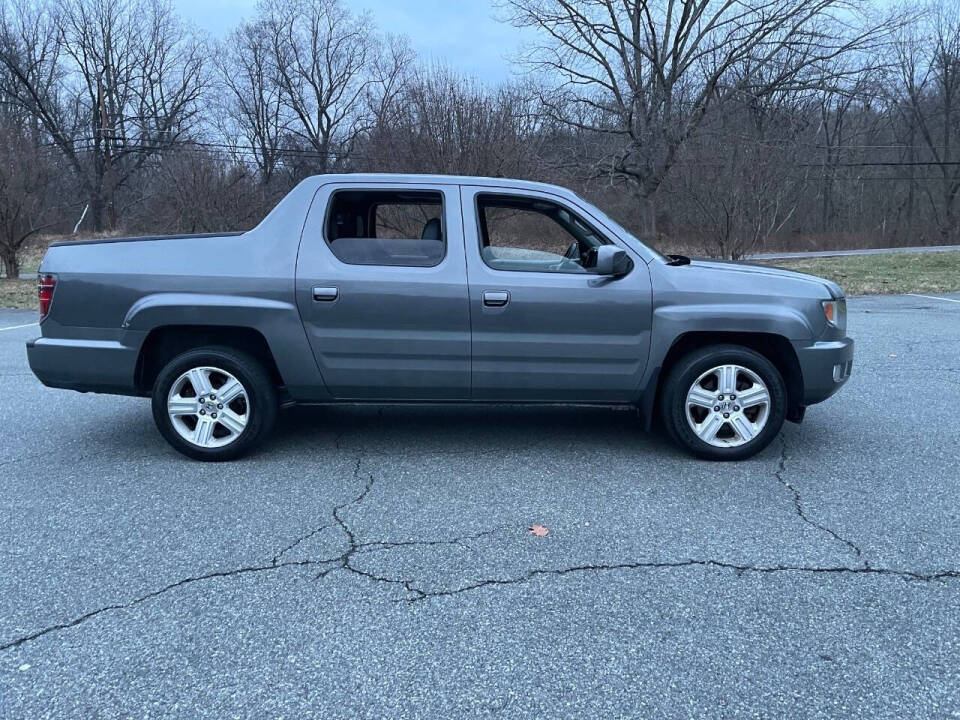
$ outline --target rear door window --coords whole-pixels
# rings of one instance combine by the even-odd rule
[[[443,193],[430,191],[376,190],[340,190],[331,195],[325,226],[325,238],[333,254],[341,261],[349,264],[417,267],[430,267],[438,265],[446,255],[446,236],[444,224]]]

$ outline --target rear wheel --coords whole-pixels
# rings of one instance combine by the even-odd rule
[[[779,432],[785,418],[787,405],[786,386],[778,370],[767,358],[748,348],[734,345],[716,345],[696,350],[683,357],[674,365],[665,382],[661,408],[664,422],[670,435],[678,444],[699,457],[717,460],[738,460],[748,458],[765,448]]]
[[[276,420],[278,403],[276,390],[268,374],[259,362],[248,354],[225,347],[211,346],[188,351],[172,359],[160,372],[154,385],[152,400],[153,415],[158,428],[166,440],[180,452],[194,459],[212,461],[233,459],[249,451],[269,434]]]

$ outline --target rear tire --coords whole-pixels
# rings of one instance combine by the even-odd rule
[[[695,350],[679,359],[670,371],[664,384],[660,407],[663,422],[671,438],[681,447],[697,457],[713,460],[744,460],[766,448],[782,428],[787,409],[787,393],[784,381],[778,370],[767,358],[745,347],[734,345],[714,345]]]
[[[159,373],[152,392],[152,409],[155,422],[161,434],[176,450],[193,459],[204,461],[223,461],[237,458],[253,449],[268,436],[276,421],[278,409],[277,391],[268,373],[256,359],[244,352],[221,346],[208,346],[187,351],[170,360]]]

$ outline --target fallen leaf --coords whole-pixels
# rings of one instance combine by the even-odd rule
[[[547,527],[539,524],[532,524],[529,529],[532,534],[538,537],[543,537],[548,535],[549,531]]]

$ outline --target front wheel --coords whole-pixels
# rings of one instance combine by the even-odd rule
[[[661,407],[664,422],[672,438],[680,445],[698,457],[716,460],[739,460],[748,458],[765,448],[778,433],[785,419],[787,404],[786,386],[778,370],[767,358],[748,348],[734,345],[716,345],[693,351],[679,360],[669,374],[664,386]]]
[[[278,405],[277,393],[271,378],[259,362],[248,354],[225,347],[211,346],[188,351],[172,359],[159,373],[152,393],[152,409],[156,425],[166,440],[176,449],[187,456],[197,460],[216,461],[233,459],[247,452],[267,436],[275,423]]]

